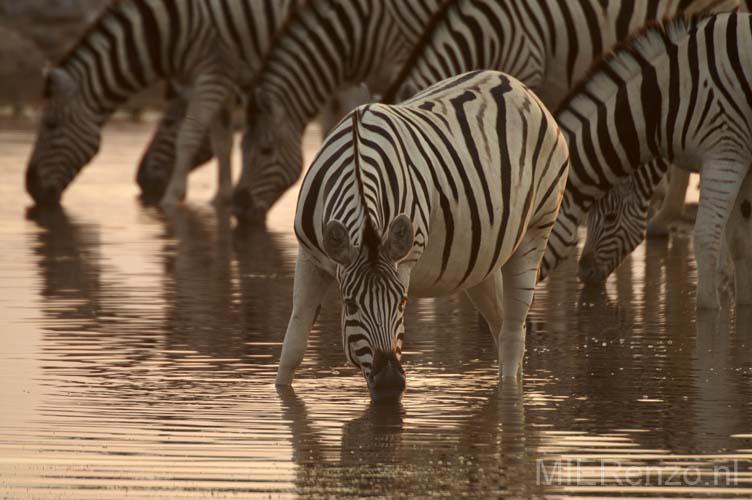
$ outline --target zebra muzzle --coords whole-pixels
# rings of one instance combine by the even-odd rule
[[[377,350],[374,355],[372,366],[372,370],[367,380],[369,389],[374,402],[398,399],[400,398],[406,386],[406,380],[405,373],[397,357],[396,353],[385,353]]]

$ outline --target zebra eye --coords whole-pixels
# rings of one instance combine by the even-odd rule
[[[347,311],[348,314],[351,315],[357,314],[359,310],[359,308],[355,300],[351,299],[347,299],[344,301]]]
[[[58,126],[58,121],[53,118],[49,118],[45,120],[44,125],[47,130],[53,130],[57,128]]]
[[[273,150],[274,149],[270,146],[265,146],[260,149],[260,154],[263,156],[269,156],[272,154]]]
[[[617,219],[617,215],[615,212],[611,212],[607,214],[606,214],[605,218],[606,222],[610,223],[614,223]]]

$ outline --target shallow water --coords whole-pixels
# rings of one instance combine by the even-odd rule
[[[211,209],[215,170],[207,167],[192,177],[188,205],[168,216],[138,203],[134,169],[149,132],[149,126],[117,123],[106,129],[102,152],[66,192],[63,211],[32,211],[21,182],[34,131],[20,127],[0,131],[0,498],[426,498],[627,497],[752,497],[752,310],[724,311],[696,319],[693,303],[696,276],[690,240],[686,234],[641,246],[603,290],[581,290],[571,260],[539,287],[530,316],[524,383],[497,385],[494,341],[464,297],[412,301],[408,307],[404,362],[409,387],[399,405],[371,406],[364,382],[346,362],[341,346],[338,297],[328,297],[292,391],[277,392],[272,381],[289,312],[296,243],[290,228],[296,193],[289,193],[271,215],[267,231],[240,231],[226,212]],[[306,152],[314,153],[318,139],[311,135]]]

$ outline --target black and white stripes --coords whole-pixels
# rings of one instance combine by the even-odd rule
[[[639,166],[656,158],[662,158],[682,168],[699,172],[701,177],[700,202],[695,229],[695,249],[698,265],[697,305],[701,308],[717,308],[717,268],[723,231],[749,167],[749,159],[752,154],[752,72],[752,17],[747,14],[729,14],[688,21],[678,20],[647,30],[597,66],[590,77],[564,103],[557,114],[557,119],[569,142],[572,166],[563,205],[541,268],[541,276],[545,277],[576,241],[576,231],[587,210],[618,180],[629,175]],[[737,302],[752,301],[752,290],[737,288]],[[751,257],[746,250],[733,258],[746,263]],[[740,280],[739,272],[745,265],[737,266],[737,284]]]
[[[404,327],[401,322],[405,296],[436,296],[464,290],[483,314],[499,344],[502,374],[517,377],[524,348],[524,323],[532,297],[539,263],[558,209],[568,166],[567,147],[552,117],[538,99],[519,82],[499,72],[471,72],[440,83],[401,105],[376,104],[359,107],[330,134],[303,181],[294,227],[301,247],[296,270],[293,312],[286,336],[277,381],[288,385],[304,351],[305,341],[325,289],[337,278],[343,298],[343,340],[348,358],[362,370],[374,395],[383,383],[374,365],[396,366]],[[500,320],[503,301],[504,323]]]
[[[405,9],[406,0],[312,0],[287,25],[270,51],[260,76],[256,81],[255,100],[249,120],[253,125],[244,139],[244,157],[243,173],[236,188],[235,211],[240,218],[253,222],[263,222],[268,209],[299,177],[302,171],[301,145],[304,128],[339,89],[346,85],[365,83],[372,94],[381,94],[395,76],[415,40],[416,26],[428,24],[432,11],[437,10],[442,0],[422,0],[413,4],[411,9]]]
[[[177,141],[176,169],[165,202],[174,204],[185,195],[187,174],[190,164],[214,117],[225,102],[234,96],[235,88],[260,65],[260,53],[272,42],[275,26],[282,23],[290,11],[300,0],[120,0],[108,8],[62,62],[48,74],[46,89],[46,103],[36,144],[27,169],[27,189],[38,203],[57,203],[65,187],[98,150],[101,128],[114,110],[136,91],[158,80],[170,79],[193,89],[186,114],[190,117],[181,128]],[[221,158],[223,181],[229,182],[229,159]]]

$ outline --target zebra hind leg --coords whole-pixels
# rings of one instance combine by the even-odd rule
[[[498,335],[502,328],[503,312],[502,305],[503,285],[501,272],[497,271],[476,286],[469,289],[464,292],[486,321],[495,343],[498,345]]]
[[[308,255],[301,249],[297,258],[293,289],[293,308],[284,339],[275,385],[282,386],[291,385],[295,370],[302,362],[306,348],[309,334],[318,314],[319,309],[327,290],[333,282],[333,278],[313,263]]]
[[[228,100],[218,114],[211,126],[211,140],[212,148],[217,158],[218,166],[218,180],[217,191],[212,201],[213,204],[218,206],[231,202],[233,193],[231,159],[233,140],[233,104],[232,100]]]
[[[206,73],[197,78],[188,106],[187,112],[179,131],[176,146],[176,155],[175,166],[165,193],[160,203],[163,208],[168,208],[177,204],[185,199],[188,183],[187,179],[193,159],[219,111],[232,93],[232,82],[227,76],[220,73]]]
[[[545,228],[529,227],[519,246],[511,258],[502,267],[503,286],[502,303],[504,318],[498,345],[499,350],[500,374],[501,378],[512,378],[521,377],[523,359],[525,347],[526,323],[527,316],[532,300],[537,279],[539,265],[545,251],[550,231],[550,224],[544,224]]]

